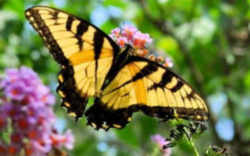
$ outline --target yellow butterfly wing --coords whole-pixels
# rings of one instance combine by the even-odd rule
[[[41,6],[37,6],[32,8],[27,9],[25,13],[26,17],[42,38],[56,61],[60,64],[62,69],[58,76],[59,86],[57,90],[64,100],[62,105],[68,108],[68,112],[77,117],[82,116],[87,101],[87,97],[92,96],[98,96],[106,75],[108,72],[120,50],[120,48],[103,32],[93,25],[87,22],[82,19],[58,9]]]
[[[122,128],[131,120],[132,113],[140,110],[148,115],[166,120],[176,118],[182,118],[202,121],[203,120],[207,120],[208,110],[206,105],[202,98],[182,79],[167,68],[157,63],[148,60],[144,58],[131,56],[122,68],[117,73],[113,80],[103,89],[102,96],[96,99],[94,104],[86,113],[88,119],[88,123],[94,127],[107,129],[111,127]]]

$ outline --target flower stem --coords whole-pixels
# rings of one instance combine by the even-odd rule
[[[156,146],[154,148],[151,156],[158,156],[160,152],[159,148]]]
[[[186,133],[184,133],[185,138],[189,143],[192,147],[195,154],[195,156],[199,156],[199,153],[192,139],[192,137],[189,137],[187,131],[185,127],[184,129]]]

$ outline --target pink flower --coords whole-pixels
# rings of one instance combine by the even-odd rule
[[[146,44],[150,44],[152,41],[152,40],[148,34],[141,33],[137,28],[131,25],[124,25],[120,28],[117,28],[113,29],[110,35],[117,43],[119,46],[123,48],[127,43],[136,49],[145,49]]]
[[[134,47],[137,48],[141,49],[145,47],[146,39],[144,37],[145,35],[140,32],[136,32],[134,35],[133,42]]]
[[[129,45],[133,47],[134,49],[133,53],[137,56],[146,57],[151,60],[159,63],[162,64],[167,67],[172,67],[173,65],[173,63],[171,59],[170,58],[166,58],[165,62],[164,59],[156,59],[156,57],[151,55],[152,56],[148,56],[149,52],[148,48],[146,47],[152,43],[152,38],[148,35],[150,34],[140,32],[136,27],[129,25],[124,25],[120,28],[117,28],[113,29],[110,35],[111,38],[122,48],[123,48],[127,45]]]
[[[33,152],[35,156],[35,153],[39,153],[44,154],[48,153],[51,149],[52,148],[50,143],[46,142],[43,142],[47,140],[41,140],[43,139],[37,141],[37,140],[32,141],[31,144],[33,146],[31,146],[34,150],[34,152]]]
[[[123,25],[122,28],[122,33],[121,31],[122,36],[126,37],[128,41],[131,41],[133,38],[135,33],[138,31],[137,28],[131,25]]]
[[[124,47],[128,42],[127,38],[125,37],[119,37],[118,39],[117,37],[117,42],[120,47]]]
[[[114,29],[113,29],[111,33],[114,37],[118,38],[120,36],[120,32],[121,32],[120,28],[116,28]]]
[[[68,149],[72,149],[73,147],[74,142],[74,138],[70,130],[69,130],[63,135],[62,135],[55,133],[52,135],[51,134],[51,139],[53,143],[54,146],[59,147],[65,146]]]
[[[173,61],[168,57],[166,57],[165,60],[164,66],[169,67],[173,67]]]
[[[133,43],[134,47],[142,49],[145,48],[146,44],[150,44],[152,41],[152,40],[149,36],[148,34],[144,34],[138,31],[134,34],[133,41]]]
[[[69,130],[67,130],[65,134],[66,141],[65,142],[64,146],[68,149],[73,149],[74,142],[74,140],[75,142],[74,137],[71,131]]]
[[[170,156],[171,154],[171,150],[170,148],[166,148],[166,145],[170,144],[169,143],[165,138],[158,134],[151,136],[151,140],[158,145],[161,150],[162,151],[164,156]]]

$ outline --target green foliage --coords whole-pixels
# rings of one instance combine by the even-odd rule
[[[6,2],[3,8],[4,8],[4,9],[13,11],[18,17],[19,19],[24,20],[24,14],[23,12],[25,11],[24,4],[24,0],[14,1],[16,0],[9,0],[7,4]]]
[[[108,6],[106,7],[110,6],[114,6],[118,7],[122,9],[125,9],[126,7],[126,2],[124,1],[110,0],[104,0],[102,4],[104,6]]]
[[[117,137],[123,142],[127,144],[132,146],[137,147],[139,143],[138,144],[138,140],[135,132],[134,129],[132,129],[130,125],[121,130],[115,130]]]

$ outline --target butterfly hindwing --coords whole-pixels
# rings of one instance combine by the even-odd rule
[[[62,69],[58,76],[59,83],[58,92],[63,97],[63,106],[67,107],[69,112],[80,117],[84,109],[87,97],[99,94],[101,87],[108,72],[120,50],[120,49],[114,42],[114,41],[103,32],[96,27],[84,20],[75,16],[60,10],[52,8],[40,6],[38,6],[26,10],[25,14],[27,18],[42,38],[56,61],[60,64]],[[72,98],[72,93],[75,98]]]
[[[132,113],[140,110],[144,112],[145,114],[165,120],[176,118],[182,118],[202,121],[203,120],[207,120],[207,107],[205,103],[202,99],[184,80],[167,68],[159,64],[140,57],[129,56],[126,64],[122,67],[116,76],[102,92],[102,96],[96,100],[95,104],[86,113],[90,125],[93,125],[98,128],[102,128],[106,129],[110,127],[121,128],[125,126],[130,121]],[[98,115],[99,109],[104,110],[102,115]],[[108,118],[109,115],[115,116],[115,118]]]

